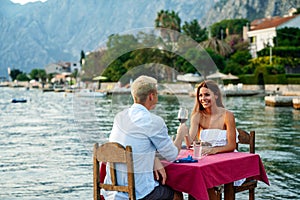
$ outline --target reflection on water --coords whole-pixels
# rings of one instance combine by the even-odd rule
[[[95,142],[105,142],[109,134],[115,113],[129,106],[133,102],[129,95],[115,95],[104,98],[80,98],[73,94],[55,93],[43,93],[39,90],[31,90],[27,91],[23,89],[0,88],[0,106],[1,110],[0,119],[0,146],[1,150],[0,163],[1,183],[0,200],[29,199],[92,199],[92,147]],[[237,127],[256,131],[256,152],[261,156],[271,184],[270,187],[260,182],[256,191],[256,199],[300,199],[299,185],[300,175],[300,111],[291,107],[275,108],[265,106],[263,97],[229,97],[224,99],[226,107],[235,113]],[[177,112],[180,105],[186,106],[190,113],[195,99],[187,96],[160,96],[158,104],[154,112],[164,118],[171,134],[175,134],[178,125]],[[28,99],[28,103],[20,104],[11,104],[10,100],[16,97],[23,97]],[[247,199],[247,194],[237,194],[237,199]]]

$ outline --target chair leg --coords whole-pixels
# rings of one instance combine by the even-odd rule
[[[183,200],[183,193],[178,191],[174,191],[174,196],[173,200]]]
[[[193,196],[189,194],[188,196],[188,200],[196,200]]]
[[[254,200],[255,198],[255,190],[254,189],[250,189],[249,192],[249,200]]]
[[[220,190],[216,190],[215,188],[210,188],[206,191],[208,191],[209,197],[210,200],[221,200],[222,195]]]
[[[224,200],[235,200],[235,194],[234,189],[233,182],[229,183],[224,185]]]

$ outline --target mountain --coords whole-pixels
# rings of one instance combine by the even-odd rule
[[[244,18],[250,20],[250,21],[271,16],[283,16],[287,14],[289,9],[294,8],[300,8],[300,0],[220,0],[216,2],[211,8],[209,12],[200,20],[200,24],[204,27],[208,26],[216,22],[220,21],[224,19],[237,19]]]
[[[35,68],[43,68],[50,63],[61,61],[68,61],[75,62],[79,60],[81,50],[86,52],[96,50],[100,44],[105,42],[109,35],[120,33],[130,30],[148,27],[154,27],[154,21],[159,10],[173,10],[178,13],[183,22],[195,19],[200,20],[202,27],[227,18],[247,18],[251,20],[256,17],[281,14],[286,13],[289,8],[294,7],[300,7],[300,2],[296,0],[285,0],[283,6],[275,0],[191,0],[187,1],[179,0],[115,0],[111,1],[103,0],[49,0],[43,3],[41,2],[30,3],[23,5],[13,3],[9,0],[0,0],[0,76],[7,76],[7,67],[18,69],[28,73]],[[260,15],[254,13],[261,13]]]

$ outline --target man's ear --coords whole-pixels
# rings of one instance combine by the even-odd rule
[[[149,94],[149,100],[152,101],[153,99],[153,94],[151,94],[153,93]]]

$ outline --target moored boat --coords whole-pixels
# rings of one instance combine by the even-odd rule
[[[26,103],[27,101],[27,99],[21,98],[14,98],[10,101],[13,103]]]
[[[298,98],[293,98],[292,102],[293,104],[293,108],[298,109],[296,110],[300,110],[300,97]]]

